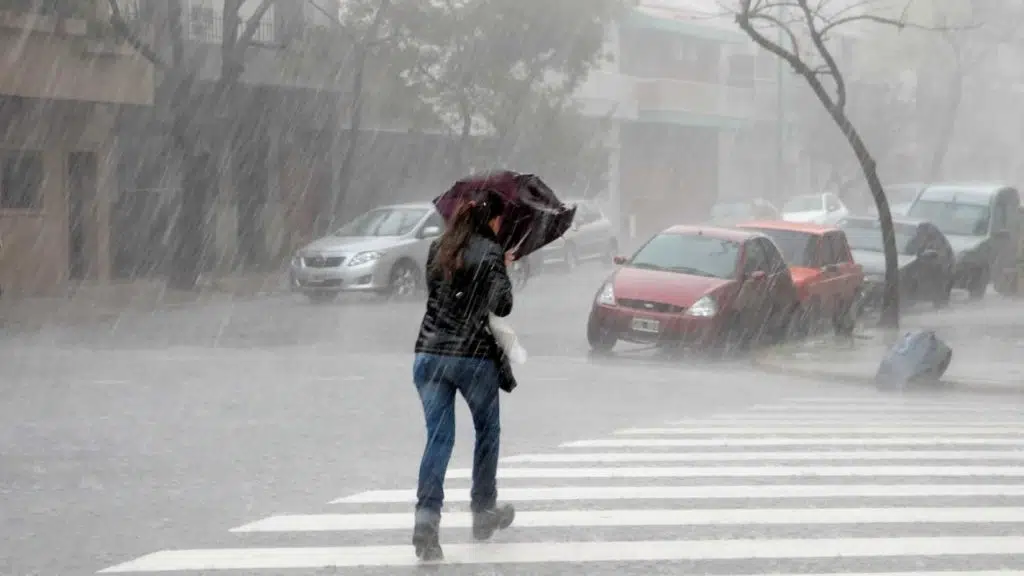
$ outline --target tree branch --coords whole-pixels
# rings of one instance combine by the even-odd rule
[[[262,19],[269,10],[278,0],[262,0],[252,16],[248,20],[243,30],[232,47],[231,56],[232,61],[237,61],[241,60],[259,28]]]
[[[826,64],[836,85],[836,95],[835,104],[839,109],[844,109],[847,101],[847,93],[845,81],[838,67],[838,65],[827,46],[825,45],[824,36],[818,29],[815,23],[815,15],[812,11],[809,5],[809,0],[798,0],[798,4],[803,13],[806,20],[810,37],[816,49]]]
[[[135,31],[131,29],[124,17],[116,0],[108,0],[111,13],[109,22],[116,35],[126,42],[140,54],[160,69],[167,69],[168,65],[152,47],[138,36]]]

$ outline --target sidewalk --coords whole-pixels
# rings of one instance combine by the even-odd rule
[[[280,273],[201,279],[197,291],[170,291],[163,280],[141,280],[100,285],[87,283],[68,288],[63,295],[46,297],[7,297],[0,299],[0,328],[7,330],[32,330],[55,325],[78,325],[113,319],[128,313],[150,313],[193,305],[246,300],[287,292],[287,283]]]
[[[853,341],[843,341],[828,335],[806,342],[789,344],[755,353],[754,364],[767,371],[832,381],[874,386],[874,378],[882,358],[896,338],[908,331],[919,329],[934,330],[953,350],[952,362],[942,379],[943,388],[979,392],[1010,393],[1024,393],[1024,337],[1024,305],[1011,303],[1004,309],[972,310],[966,306],[952,313],[938,313],[904,317],[898,331],[892,332],[869,328],[861,330]]]

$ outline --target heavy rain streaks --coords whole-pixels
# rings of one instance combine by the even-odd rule
[[[2,574],[414,574],[1015,574],[1024,571],[1023,305],[1020,301],[1021,214],[1020,2],[925,2],[689,0],[0,0],[0,497]],[[411,541],[425,418],[414,380],[413,348],[427,305],[429,247],[452,228],[453,216],[432,201],[465,177],[498,178],[514,170],[520,208],[559,233],[516,233],[554,241],[507,265],[514,307],[506,320],[526,352],[513,393],[501,392],[498,502],[516,506],[515,520],[483,542],[474,537],[470,490],[476,422],[460,400],[440,526],[444,564],[420,567]],[[879,364],[907,332],[932,333],[954,352],[943,372],[886,387],[874,383]],[[546,187],[574,213],[552,206]]]

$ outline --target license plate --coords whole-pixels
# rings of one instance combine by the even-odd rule
[[[641,318],[637,317],[632,320],[632,329],[639,332],[656,333],[660,332],[660,321],[658,320],[646,318]]]

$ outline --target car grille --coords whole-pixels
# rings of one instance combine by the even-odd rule
[[[685,307],[678,306],[664,303],[641,300],[629,299],[619,299],[618,304],[624,307],[641,310],[653,311],[663,313],[681,313],[685,311]]]
[[[304,266],[312,268],[334,268],[342,265],[345,259],[344,257],[340,256],[332,257],[314,256],[312,257],[304,257],[303,262]]]

